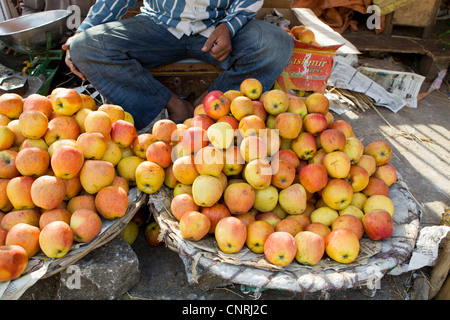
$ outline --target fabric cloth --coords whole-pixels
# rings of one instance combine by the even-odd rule
[[[142,13],[149,16],[157,23],[168,28],[170,32],[178,38],[180,38],[184,35],[198,34],[199,33],[207,37],[218,23],[226,23],[230,30],[232,36],[250,19],[254,17],[256,13],[262,6],[264,0],[215,0],[191,1],[169,0],[164,1],[156,0],[143,0]],[[103,23],[118,20],[124,16],[128,8],[135,6],[137,1],[135,0],[116,0],[112,1],[104,0],[98,0],[88,17],[80,27],[80,30],[84,30],[90,27]]]
[[[134,116],[136,129],[144,128],[162,111],[173,94],[150,74],[150,68],[189,58],[201,60],[222,67],[225,71],[220,74],[209,89],[225,91],[231,89],[240,90],[240,84],[245,78],[254,77],[261,81],[265,91],[269,90],[285,67],[289,64],[294,45],[292,37],[279,27],[260,20],[251,19],[237,29],[232,39],[232,53],[222,62],[215,60],[210,53],[201,51],[206,39],[202,34],[198,33],[177,37],[163,24],[157,22],[147,14],[140,14],[133,17],[101,24],[87,29],[74,37],[70,49],[72,61],[109,103],[120,105]],[[234,21],[218,16],[216,21]],[[234,14],[235,19],[241,14]],[[242,4],[244,1],[234,1]],[[205,24],[211,23],[208,19]],[[93,10],[94,16],[97,11]]]

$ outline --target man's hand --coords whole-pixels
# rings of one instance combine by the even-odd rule
[[[226,24],[219,24],[211,34],[205,43],[202,49],[203,53],[209,51],[214,58],[219,61],[224,61],[232,51],[231,37],[230,32]]]
[[[73,40],[73,39],[77,34],[76,32],[76,34],[69,38],[67,40],[62,46],[62,49],[66,51],[65,63],[73,73],[79,77],[84,81],[86,81],[86,77],[76,68],[72,61],[70,57],[70,45]]]

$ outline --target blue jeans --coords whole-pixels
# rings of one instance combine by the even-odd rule
[[[224,92],[231,89],[239,90],[240,84],[245,78],[257,78],[262,84],[265,91],[270,90],[283,69],[289,64],[294,44],[292,38],[280,27],[258,20],[251,20],[232,38],[232,54],[223,62],[216,61],[209,53],[200,51],[207,39],[200,35],[184,36],[179,40],[163,27],[155,23],[145,15],[141,14],[133,17],[92,27],[74,38],[70,51],[72,60],[75,65],[107,101],[108,103],[120,105],[134,116],[136,129],[141,129],[150,123],[165,107],[172,95],[171,91],[154,78],[148,69],[189,58],[201,60],[219,66],[225,70],[218,77],[208,90],[220,90]]]

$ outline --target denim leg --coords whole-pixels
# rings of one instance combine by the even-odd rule
[[[77,67],[107,101],[109,103],[120,105],[134,116],[136,129],[142,129],[155,118],[167,104],[172,94],[169,89],[164,86],[151,75],[148,68],[155,67],[179,60],[185,57],[184,45],[164,28],[157,25],[144,16],[140,15],[134,17],[93,27],[75,37],[70,50],[72,60]]]
[[[194,52],[198,59],[205,60],[213,64],[218,65],[225,69],[208,90],[217,90],[226,91],[232,89],[239,90],[240,84],[245,78],[256,78],[262,83],[264,91],[270,90],[278,77],[284,69],[290,62],[294,45],[293,39],[281,28],[275,25],[270,24],[260,20],[251,20],[241,28],[232,40],[232,53],[224,62],[220,63],[213,58],[209,53],[205,54],[197,51]]]

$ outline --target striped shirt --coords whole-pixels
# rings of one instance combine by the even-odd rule
[[[208,37],[214,29],[219,23],[225,23],[228,27],[232,36],[250,19],[254,18],[257,12],[262,6],[263,0],[181,0],[144,0],[141,13],[147,15],[157,23],[163,25],[173,34],[179,39],[184,35],[200,34]],[[125,14],[129,8],[136,5],[137,0],[98,0],[91,8],[88,15],[79,28],[79,31],[85,30],[93,26],[112,21],[120,20]]]

